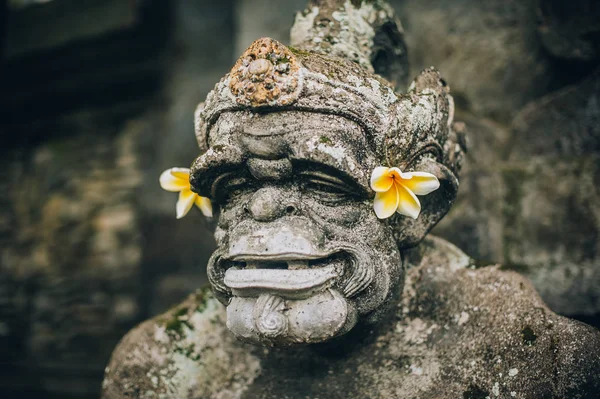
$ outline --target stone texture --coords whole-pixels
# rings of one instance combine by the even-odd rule
[[[384,324],[352,333],[329,345],[285,350],[250,347],[235,340],[224,326],[224,308],[206,291],[201,291],[168,312],[137,327],[122,340],[107,368],[103,398],[141,397],[196,398],[348,397],[381,398],[432,398],[447,397],[594,398],[600,387],[597,371],[600,366],[600,332],[586,325],[555,315],[544,305],[529,282],[516,273],[498,270],[498,266],[475,268],[471,260],[453,245],[431,236],[408,256],[410,264],[402,300]]]
[[[505,224],[503,214],[503,201],[505,191],[501,174],[498,169],[502,162],[504,156],[503,151],[509,141],[510,133],[505,127],[487,118],[480,118],[470,113],[458,112],[455,118],[463,123],[467,139],[466,151],[456,203],[445,218],[434,229],[435,233],[448,239],[472,256],[480,261],[504,262],[503,233]]]
[[[134,123],[128,124],[116,137],[90,134],[90,119],[81,118],[83,137],[51,140],[32,149],[4,158],[2,167],[9,177],[9,188],[2,192],[2,207],[3,242],[0,285],[2,321],[2,357],[13,370],[37,375],[41,385],[51,390],[68,388],[73,393],[88,394],[101,369],[102,363],[120,334],[132,326],[142,315],[138,297],[141,289],[139,266],[142,256],[141,239],[136,208],[136,191],[141,183],[141,173],[136,145],[144,126]],[[67,382],[55,369],[71,370],[73,377]],[[14,389],[25,381],[13,379]],[[27,389],[33,389],[35,385],[29,382]]]
[[[43,386],[45,392],[91,393],[95,398],[100,377],[98,371],[116,339],[131,323],[130,315],[156,314],[206,280],[202,271],[214,244],[207,224],[193,216],[174,222],[174,196],[161,191],[155,179],[163,169],[176,165],[184,166],[197,152],[192,135],[192,112],[197,103],[252,41],[265,35],[286,43],[294,12],[305,7],[306,0],[279,2],[275,8],[270,0],[237,1],[235,8],[228,2],[177,2],[177,13],[160,12],[160,19],[178,21],[171,27],[155,23],[155,34],[172,39],[166,54],[160,45],[153,45],[160,59],[135,59],[141,48],[126,40],[114,46],[96,46],[117,41],[114,35],[77,43],[70,57],[67,47],[42,59],[4,67],[2,105],[2,160],[0,238],[1,252],[19,252],[16,242],[48,248],[64,243],[105,242],[85,256],[112,258],[112,250],[120,254],[122,242],[113,239],[117,229],[73,219],[66,225],[56,222],[63,216],[46,216],[55,225],[42,228],[44,235],[32,231],[43,223],[33,217],[17,226],[12,184],[28,199],[27,211],[46,209],[47,193],[29,182],[56,182],[51,161],[35,164],[32,156],[57,144],[88,153],[86,130],[102,124],[97,117],[74,115],[81,122],[58,122],[66,108],[93,109],[110,121],[108,129],[96,132],[119,140],[136,136],[143,150],[135,156],[143,181],[123,190],[120,199],[138,193],[136,209],[144,209],[135,218],[143,250],[139,266],[126,262],[127,270],[109,269],[122,277],[138,268],[127,283],[102,273],[90,273],[66,248],[60,248],[66,262],[56,254],[46,273],[60,273],[60,278],[36,278],[42,274],[19,274],[3,266],[25,258],[28,270],[38,270],[42,262],[26,252],[0,260],[0,355],[3,367],[0,391],[9,386],[21,391]],[[593,118],[598,88],[589,82],[544,97],[552,89],[581,79],[596,62],[582,50],[594,49],[593,11],[573,19],[559,7],[541,11],[548,19],[538,22],[540,2],[394,1],[406,31],[413,68],[410,77],[431,64],[439,66],[463,110],[456,119],[465,121],[471,141],[456,206],[436,230],[480,260],[519,262],[509,266],[529,275],[552,308],[567,314],[591,317],[598,308],[598,264],[595,249],[597,192],[589,187],[597,176],[597,124]],[[541,234],[562,228],[570,232],[572,247],[549,245]],[[47,352],[31,357],[30,335],[38,349],[60,347],[61,362],[40,364]],[[554,163],[574,181],[561,183],[561,192],[556,194],[550,185]],[[526,192],[509,206],[503,204],[508,192],[504,180]],[[98,162],[113,177],[110,157],[95,151],[88,162]],[[132,96],[152,96],[155,107],[131,105]],[[509,148],[512,116],[518,114],[514,128],[524,139]],[[488,393],[493,389],[475,385],[463,392],[463,398]],[[131,22],[127,12],[110,21],[94,20],[112,29],[117,21]],[[85,325],[97,325],[104,316],[109,318],[111,327],[92,332]],[[116,141],[97,139],[91,142],[105,149],[115,147]],[[149,112],[132,123],[121,127],[120,122],[151,108]],[[77,167],[63,163],[58,175],[69,176]],[[98,229],[103,232],[98,240],[77,235]],[[563,133],[578,132],[574,144],[560,138]],[[119,211],[111,201],[106,210],[110,221]],[[552,57],[576,61],[584,67],[557,63]],[[157,83],[164,76],[166,89],[156,98]],[[58,208],[67,207],[71,200],[62,193]],[[201,248],[181,244],[190,240],[203,242]],[[104,209],[98,198],[86,207]],[[236,31],[237,48],[232,51],[232,28]],[[530,250],[540,255],[540,262],[525,255]],[[548,182],[537,182],[532,173],[540,173]],[[504,236],[516,245],[505,251]],[[67,335],[63,336],[60,327],[69,319]],[[27,184],[16,182],[21,175],[29,175]],[[21,72],[27,79],[14,79],[15,70]],[[538,51],[540,47],[549,53],[550,60]],[[90,180],[105,185],[102,176]],[[129,128],[145,131],[132,136]],[[81,250],[81,245],[72,245],[73,253]],[[557,216],[557,227],[547,223]],[[553,141],[542,140],[549,131]],[[75,135],[80,137],[71,145],[67,144]],[[79,171],[73,175],[88,176],[87,172]],[[567,213],[573,204],[575,217]],[[107,251],[106,242],[116,245]],[[16,143],[4,143],[8,137]]]
[[[207,266],[209,281],[217,296],[227,307],[227,325],[239,339],[271,346],[289,346],[327,341],[350,330],[358,321],[375,323],[391,303],[391,295],[404,278],[399,251],[416,245],[445,214],[455,199],[462,148],[452,126],[454,109],[447,85],[434,68],[426,69],[414,79],[406,94],[394,93],[393,86],[360,63],[372,62],[371,54],[377,47],[375,30],[394,21],[392,11],[381,4],[333,2],[310,8],[320,17],[307,21],[299,15],[292,29],[292,41],[303,47],[287,47],[269,37],[255,40],[196,110],[196,133],[201,153],[192,165],[189,178],[192,191],[210,199],[217,212],[217,248]],[[429,172],[427,177],[435,181],[435,189],[419,190],[418,195],[427,195],[422,205],[410,197],[419,209],[413,219],[392,212],[380,221],[370,205],[374,195],[368,183],[372,172],[379,165],[398,166],[407,171]],[[327,25],[343,32],[324,48],[319,40],[325,31],[318,28],[328,15],[340,22]],[[399,54],[404,54],[404,43],[398,40]],[[360,37],[352,26],[362,29]]]
[[[446,241],[431,236],[418,244],[454,203],[467,130],[465,123],[453,123],[454,103],[445,80],[432,68],[425,69],[412,83],[406,95],[385,92],[386,84],[370,74],[359,54],[340,54],[359,63],[336,58],[335,53],[313,45],[325,26],[310,22],[311,15],[332,15],[343,7],[341,1],[323,1],[297,18],[293,37],[303,36],[299,43],[326,55],[285,47],[270,38],[257,40],[196,111],[196,135],[202,151],[191,168],[191,190],[210,198],[217,210],[216,250],[207,267],[214,299],[204,290],[165,314],[147,322],[130,332],[115,350],[103,383],[103,397],[349,397],[500,397],[595,397],[600,385],[600,333],[592,327],[561,317],[549,310],[525,278],[498,265],[474,261]],[[498,145],[496,157],[487,158],[487,152],[472,157],[478,164],[471,171],[472,192],[497,188],[493,211],[488,216],[483,200],[474,209],[504,228],[496,230],[488,253],[515,259],[535,251],[519,247],[521,235],[540,235],[538,230],[528,231],[530,223],[518,224],[535,205],[521,185],[534,186],[532,198],[551,189],[544,178],[532,182],[510,169],[521,165],[509,161],[515,132],[489,119],[480,120],[480,109],[463,114],[484,132],[475,142]],[[376,163],[432,173],[441,181],[436,194],[424,199],[421,216],[415,221],[403,217],[376,220],[366,179]],[[282,53],[290,67],[291,97],[279,98],[278,86],[267,81],[271,70],[279,67]],[[349,15],[366,4],[356,2],[343,5]],[[504,165],[483,167],[481,178],[477,167],[497,159]],[[356,43],[341,34],[340,40],[351,46]],[[534,169],[527,173],[544,175],[546,170]],[[240,341],[230,339],[224,326]],[[510,111],[495,118],[511,118]],[[249,348],[242,341],[263,346]],[[337,188],[350,185],[352,193]],[[214,298],[227,307],[225,313]],[[530,168],[532,159],[521,162]]]
[[[589,155],[596,155],[600,153],[600,68],[596,70],[576,84],[560,89],[530,103],[520,111],[512,123],[512,139],[510,145],[508,157],[510,161],[523,161],[538,156],[548,159],[571,158]]]
[[[600,299],[597,294],[600,288],[600,260],[598,256],[600,225],[598,206],[600,197],[597,186],[600,176],[600,157],[594,156],[575,160],[551,159],[536,159],[519,164],[513,163],[502,170],[506,191],[504,213],[507,227],[504,232],[505,261],[532,279],[542,296],[553,309],[564,314],[578,316],[591,316],[600,312]]]
[[[600,289],[600,219],[598,213],[599,194],[597,185],[600,177],[600,73],[597,71],[580,83],[560,90],[530,104],[513,121],[513,138],[506,168],[502,170],[507,190],[505,214],[506,223],[513,228],[505,230],[505,252],[507,263],[528,266],[526,273],[538,288],[542,296],[553,309],[565,314],[589,316],[600,313],[599,293]]]
[[[98,396],[104,367],[117,340],[136,323],[171,306],[206,281],[204,266],[214,246],[210,225],[201,217],[175,220],[175,197],[161,190],[157,180],[162,170],[175,165],[187,166],[197,151],[193,134],[193,111],[198,101],[231,64],[229,52],[233,42],[231,27],[232,13],[229,2],[161,2],[136,2],[136,18],[130,29],[58,43],[45,51],[31,50],[25,56],[6,63],[2,79],[1,152],[0,235],[0,387],[1,397],[60,397],[89,398]],[[212,41],[203,41],[208,32],[221,31]],[[110,21],[89,22],[91,31]],[[69,25],[60,25],[58,36],[69,32]]]
[[[531,278],[542,297],[551,308],[560,313],[583,318],[597,324],[593,317],[599,315],[598,294],[600,290],[600,267],[598,252],[600,226],[597,215],[598,192],[597,188],[600,130],[599,75],[597,71],[579,83],[563,88],[528,104],[516,117],[510,128],[485,119],[479,119],[470,114],[460,114],[456,119],[463,120],[468,127],[469,147],[457,203],[446,219],[436,229],[437,233],[449,239],[477,259],[502,262]]]
[[[297,13],[294,24],[290,32],[292,46],[327,55],[343,58],[358,64],[367,71],[375,72],[391,82],[394,86],[403,88],[407,81],[408,69],[408,58],[401,25],[396,18],[393,10],[387,2],[380,1],[364,2],[336,2],[316,0],[309,2],[305,10]]]
[[[405,29],[411,70],[413,76],[423,69],[432,65],[439,69],[449,83],[458,107],[507,124],[526,103],[547,92],[558,75],[539,42],[536,29],[536,0],[516,1],[495,0],[491,1],[459,0],[450,2],[442,0],[409,0],[392,2]]]
[[[457,203],[435,231],[453,242],[477,259],[510,263],[531,278],[543,297],[553,309],[568,315],[588,317],[598,314],[598,263],[596,254],[598,225],[590,204],[597,200],[591,182],[597,178],[594,166],[599,147],[598,116],[598,70],[594,71],[596,25],[593,21],[598,6],[584,1],[569,4],[549,1],[501,2],[469,2],[403,1],[393,3],[404,25],[413,74],[428,65],[436,65],[449,83],[458,108],[456,120],[463,121],[468,132],[468,148]],[[552,230],[579,243],[566,249],[539,232]],[[562,190],[542,188],[535,173],[552,182],[557,181]],[[530,206],[514,197],[514,189],[525,190]],[[564,178],[551,172],[555,167],[567,174]],[[580,229],[581,215],[587,220]],[[523,256],[530,249],[532,256]]]

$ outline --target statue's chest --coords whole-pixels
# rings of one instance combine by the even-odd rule
[[[548,390],[551,386],[548,372],[540,372],[540,364],[544,364],[544,356],[532,360],[519,358],[515,353],[521,353],[522,348],[515,347],[499,348],[487,345],[474,345],[471,339],[454,335],[454,339],[430,341],[416,335],[399,334],[384,342],[375,342],[360,349],[347,350],[338,349],[338,353],[323,355],[309,351],[287,352],[273,352],[260,357],[260,372],[243,390],[242,398],[400,398],[493,397],[497,391],[501,397],[511,397],[513,392],[520,393],[522,397],[542,397],[530,394],[537,392],[551,395]],[[539,379],[535,384],[530,381]]]
[[[436,384],[440,379],[440,368],[433,352],[428,352],[420,347],[418,353],[408,354],[404,351],[399,351],[374,345],[370,350],[360,351],[349,355],[341,353],[336,356],[323,356],[304,354],[297,357],[271,356],[262,358],[260,374],[248,386],[243,395],[244,398],[372,398],[410,397],[409,393],[428,393],[427,397],[434,397],[437,390]]]

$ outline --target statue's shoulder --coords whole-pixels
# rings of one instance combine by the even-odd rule
[[[237,341],[228,330],[225,324],[225,309],[213,296],[209,288],[197,291],[181,303],[163,314],[144,322],[133,329],[118,344],[106,369],[103,385],[103,399],[145,397],[186,398],[193,392],[202,392],[208,397],[224,392],[236,397],[236,391],[242,391],[248,382],[253,381],[258,369],[258,362],[252,353],[252,349]]]
[[[406,284],[400,310],[400,323],[397,328],[398,340],[412,352],[422,345],[423,352],[432,355],[431,362],[444,370],[445,380],[452,381],[444,392],[462,392],[464,397],[476,397],[479,392],[491,397],[600,397],[600,331],[590,326],[555,314],[543,302],[530,282],[524,277],[499,265],[479,266],[453,245],[439,238],[431,237],[406,257],[412,265],[407,271]]]

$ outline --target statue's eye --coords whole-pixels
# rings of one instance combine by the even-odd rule
[[[315,196],[321,201],[327,204],[335,204],[347,201],[358,196],[355,190],[353,190],[353,186],[336,177],[319,172],[310,171],[301,173],[302,179],[302,188],[305,192]]]

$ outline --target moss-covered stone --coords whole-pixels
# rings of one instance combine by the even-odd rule
[[[161,341],[160,330],[163,326],[155,321],[146,322],[126,336],[115,352],[107,371],[104,387],[104,398],[123,398],[136,392],[160,390],[165,397],[181,398],[223,396],[234,393],[239,397],[291,398],[348,396],[375,398],[404,397],[435,398],[483,398],[491,394],[497,397],[593,397],[600,387],[597,371],[600,366],[600,334],[597,330],[556,315],[544,305],[529,282],[516,273],[503,271],[495,266],[470,269],[468,258],[453,246],[440,239],[431,237],[409,253],[406,259],[410,264],[402,301],[382,324],[355,331],[329,345],[280,350],[247,346],[234,339],[225,326],[225,308],[209,299],[205,311],[189,319],[194,326],[183,342]],[[199,299],[193,295],[180,306],[168,313],[168,317],[197,305]]]

